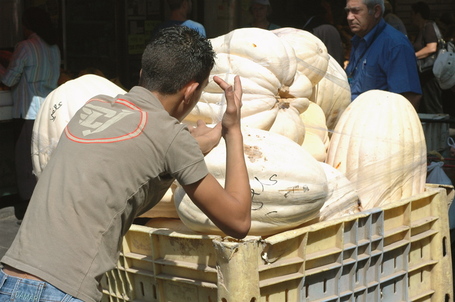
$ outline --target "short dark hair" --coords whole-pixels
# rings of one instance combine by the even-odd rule
[[[428,20],[430,19],[430,8],[428,4],[422,1],[420,1],[411,5],[411,7],[414,12],[415,13],[419,13],[423,19]]]
[[[208,78],[215,61],[215,53],[209,40],[202,36],[196,31],[185,26],[174,26],[172,27],[164,28],[156,33],[144,51],[142,58],[142,73],[140,81],[140,85],[151,91],[156,91],[162,94],[173,94],[177,92],[188,83],[193,80],[201,84]]]
[[[42,38],[47,44],[52,45],[57,44],[57,32],[52,22],[50,15],[43,9],[39,7],[31,7],[26,9],[23,13],[22,18],[22,22],[24,26],[28,29],[32,31]]]

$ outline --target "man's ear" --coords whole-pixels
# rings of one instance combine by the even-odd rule
[[[199,87],[199,83],[192,81],[184,86],[183,91],[184,97],[184,101],[185,103],[189,103],[191,99],[192,96],[198,88]]]
[[[375,5],[374,10],[374,16],[377,20],[378,19],[382,16],[382,12],[383,13],[380,5]]]

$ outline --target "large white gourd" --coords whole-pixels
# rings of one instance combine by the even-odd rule
[[[342,112],[348,107],[351,102],[351,92],[346,73],[336,60],[333,57],[329,56],[329,62],[326,73],[322,79],[314,86],[312,94],[309,99],[320,106],[324,112],[326,117],[326,123],[329,130],[332,131],[335,127]]]
[[[38,178],[46,165],[60,138],[61,134],[71,118],[91,97],[102,94],[112,96],[125,93],[124,90],[106,78],[92,74],[88,74],[66,82],[55,89],[48,95],[41,106],[34,124],[32,140],[32,152],[33,172]]]
[[[325,115],[321,107],[315,103],[310,101],[307,110],[300,114],[300,118],[305,126],[305,133],[304,140],[302,146],[316,159],[321,162],[325,162],[327,154],[327,150],[329,145],[329,141],[328,129],[326,123]]]
[[[230,84],[234,84],[234,77],[238,75],[241,80],[243,93],[242,102],[242,111],[243,125],[273,132],[287,136],[300,144],[304,141],[305,127],[298,115],[305,111],[309,105],[309,101],[307,97],[311,95],[311,87],[306,90],[306,97],[300,97],[280,96],[283,87],[289,87],[294,80],[297,68],[297,58],[293,49],[288,42],[269,31],[257,28],[245,28],[232,31],[228,34],[211,39],[213,47],[217,54],[214,67],[212,70],[208,85],[204,90],[199,101],[184,121],[189,125],[193,125],[200,119],[210,124],[216,123],[220,121],[225,110],[226,104],[223,91],[213,80],[213,76],[219,76]]]
[[[224,53],[238,56],[249,59],[262,66],[267,68],[276,76],[280,83],[287,85],[291,84],[295,75],[296,65],[296,60],[294,51],[290,45],[285,43],[270,31],[257,28],[241,28],[232,31],[224,35],[211,39],[210,40],[214,50],[218,54]],[[254,70],[249,71],[254,73]]]
[[[252,224],[249,235],[269,235],[294,228],[318,216],[319,211],[328,197],[328,187],[326,175],[319,162],[315,159],[297,143],[281,135],[266,131],[250,128],[243,128],[245,157],[252,191]],[[174,193],[174,199],[179,217],[188,228],[198,232],[212,234],[221,234],[220,230],[193,203],[180,187]],[[223,139],[219,145],[206,156],[207,167],[223,187],[225,178],[225,145]]]
[[[398,94],[379,90],[372,90],[361,94],[355,99],[341,115],[331,139],[327,159],[327,163],[339,170],[354,184],[364,209],[380,206],[386,203],[423,193],[426,179],[427,156],[425,139],[420,120],[414,108],[407,99]]]
[[[329,56],[326,46],[321,40],[311,33],[307,31],[295,28],[287,27],[276,29],[271,31],[283,40],[289,43],[294,50],[297,60],[297,70],[307,76],[307,77],[313,85],[317,84],[323,77],[327,71]]]
[[[325,171],[328,182],[328,186],[329,196],[320,211],[319,220],[322,221],[330,220],[351,214],[357,213],[363,210],[357,193],[354,184],[346,178],[346,176],[338,170],[328,164],[321,162],[321,165]]]

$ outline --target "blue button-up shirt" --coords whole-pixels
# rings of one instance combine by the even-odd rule
[[[378,89],[396,93],[413,92],[418,94],[422,93],[420,85],[415,54],[412,45],[407,37],[381,19],[379,23],[364,37],[355,36],[351,39],[352,47],[349,64],[346,69],[351,89],[351,99],[353,100],[360,94],[366,91],[374,89]]]

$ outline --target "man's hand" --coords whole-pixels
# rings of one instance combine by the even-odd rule
[[[221,138],[221,123],[219,123],[213,128],[207,126],[205,122],[199,119],[195,128],[190,128],[190,132],[195,139],[196,139],[203,154],[206,155],[215,147],[217,146]]]
[[[222,135],[224,136],[229,133],[229,129],[234,129],[240,131],[241,108],[242,106],[242,88],[239,75],[234,78],[234,87],[230,85],[223,80],[219,76],[214,76],[213,79],[225,92],[225,96],[227,101],[227,107],[222,119]]]
[[[213,79],[225,92],[227,103],[227,107],[221,122],[212,130],[221,131],[217,127],[222,127],[221,132],[226,143],[226,168],[224,189],[210,172],[206,177],[193,184],[183,186],[188,195],[193,201],[211,220],[216,225],[225,233],[236,238],[244,238],[248,233],[251,226],[251,191],[244,153],[243,142],[243,138],[240,125],[241,113],[241,105],[242,89],[239,76],[235,76],[234,86],[230,85],[216,75]],[[206,128],[204,123],[198,122],[198,126],[193,135],[202,139],[212,135]]]

